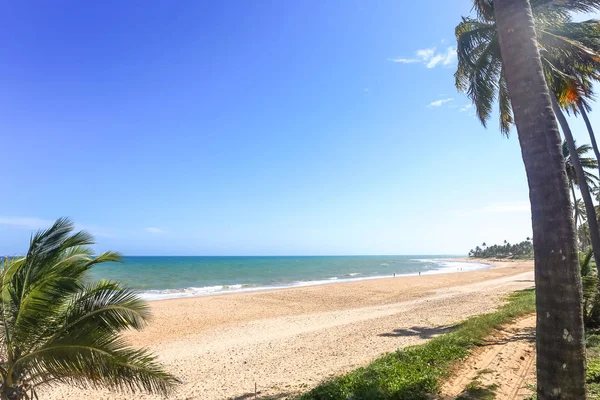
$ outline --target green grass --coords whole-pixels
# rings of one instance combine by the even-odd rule
[[[586,378],[588,395],[588,399],[596,399],[600,398],[600,330],[589,330],[586,332],[587,358],[587,374]]]
[[[497,385],[482,386],[477,380],[468,385],[464,393],[463,393],[454,400],[492,400],[496,398],[496,391],[498,387]]]
[[[531,395],[524,398],[524,400],[536,400],[537,398],[537,387],[535,383],[528,383],[527,385],[526,383],[526,388],[530,390],[532,393]]]
[[[480,344],[496,328],[511,321],[515,318],[535,312],[535,295],[533,290],[515,292],[508,298],[508,302],[495,312],[471,318],[456,326],[454,331],[437,337],[424,344],[405,348],[381,357],[369,365],[323,383],[307,393],[300,396],[299,400],[410,400],[429,399],[430,395],[438,392],[442,379],[448,376],[450,369],[455,362],[466,357],[472,348]]]
[[[587,364],[586,386],[587,388],[587,399],[600,399],[600,330],[591,329],[586,331],[586,342]],[[535,393],[523,400],[534,400],[537,398],[535,392],[537,391],[534,382],[527,386]]]

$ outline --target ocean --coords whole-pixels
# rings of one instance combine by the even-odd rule
[[[90,273],[90,279],[106,279],[115,280],[136,290],[147,300],[188,297],[216,294],[273,289],[277,288],[329,284],[339,282],[379,278],[403,275],[432,274],[470,271],[487,267],[486,265],[469,262],[450,261],[441,256],[254,256],[195,256],[191,257],[181,256],[140,256],[136,257],[125,257],[123,263],[108,263],[94,266]]]

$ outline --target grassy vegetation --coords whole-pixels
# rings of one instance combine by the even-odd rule
[[[587,388],[587,399],[600,399],[600,330],[588,330],[586,333],[587,368],[587,374],[586,378]],[[534,394],[523,400],[534,400],[538,397]],[[532,384],[532,390],[535,391],[535,386]]]
[[[516,317],[535,312],[535,297],[533,289],[514,293],[508,298],[508,302],[497,311],[489,314],[473,317],[458,325],[454,331],[437,337],[422,345],[409,347],[388,354],[376,360],[369,365],[323,383],[300,397],[300,400],[408,400],[429,399],[430,395],[438,392],[442,379],[447,376],[453,363],[467,356],[471,348],[481,344],[483,339],[490,334],[492,330],[511,321]]]
[[[468,385],[464,393],[459,396],[454,400],[491,400],[495,399],[496,395],[496,389],[499,387],[496,385],[482,386],[477,380]]]
[[[586,332],[587,340],[587,355],[588,357],[587,372],[588,398],[593,398],[595,399],[600,398],[600,331],[596,330],[597,331],[590,331]]]

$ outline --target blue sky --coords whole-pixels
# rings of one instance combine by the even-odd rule
[[[422,2],[334,0],[321,1],[193,1],[13,2],[4,4],[0,66],[0,139],[2,154],[0,213],[0,254],[15,254],[26,249],[31,231],[46,226],[59,216],[67,216],[97,236],[97,250],[114,249],[130,255],[463,254],[479,242],[520,241],[531,233],[526,180],[515,133],[509,141],[501,136],[493,119],[486,131],[474,117],[467,98],[454,90],[454,27],[470,10],[469,0]],[[572,121],[579,142],[587,142],[583,122]],[[600,120],[592,113],[591,120],[597,126]]]

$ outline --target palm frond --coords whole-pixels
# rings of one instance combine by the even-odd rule
[[[154,393],[167,394],[179,380],[163,370],[151,352],[129,348],[119,333],[127,329],[142,329],[150,317],[149,306],[133,291],[110,281],[84,283],[84,274],[98,263],[122,261],[117,252],[106,252],[94,257],[89,245],[93,243],[93,238],[86,232],[72,233],[74,226],[68,219],[60,219],[50,229],[38,232],[32,237],[26,257],[3,260],[0,283],[0,341],[4,346],[0,371],[0,385],[13,381],[13,390],[21,391],[25,388],[34,390],[37,386],[59,382],[95,387],[104,386],[119,390],[141,390]]]
[[[542,11],[545,9],[551,10],[564,11],[565,13],[580,12],[592,12],[595,10],[600,10],[600,1],[596,0],[532,0],[530,1],[532,8]]]
[[[582,260],[580,260],[580,264],[581,274],[582,277],[588,276],[591,274],[592,270],[591,262],[593,255],[593,250],[589,249],[585,254]]]
[[[579,3],[575,0],[555,1],[531,0],[545,76],[549,86],[559,100],[559,104],[568,112],[578,113],[580,105],[589,110],[589,100],[593,98],[592,83],[596,80],[600,80],[600,22],[593,20],[573,23],[570,13],[573,9],[597,8],[597,3],[591,1]],[[477,115],[484,127],[491,114],[496,95],[498,103],[501,133],[507,135],[514,122],[508,92],[502,70],[501,57],[494,18],[492,0],[475,0],[474,5],[478,18],[463,18],[456,28],[458,65],[455,75],[455,85],[459,91],[465,93],[476,107]]]
[[[95,343],[65,344],[44,348],[23,357],[15,363],[14,368],[29,370],[28,380],[35,386],[52,381],[97,389],[104,388],[126,392],[143,391],[167,396],[180,381],[172,375],[165,372],[163,367],[158,363],[153,355],[146,350],[129,348],[122,339],[111,340],[103,339]]]
[[[477,115],[481,123],[485,126],[491,114],[493,104],[499,89],[498,76],[502,67],[499,55],[499,47],[495,30],[495,26],[470,19],[464,17],[462,21],[456,28],[458,66],[455,75],[455,81],[457,89],[466,93],[475,106]]]
[[[66,335],[72,338],[91,333],[96,330],[111,332],[118,332],[122,330],[132,328],[140,331],[147,323],[150,317],[150,310],[148,304],[142,300],[134,291],[121,287],[118,283],[109,281],[100,281],[86,286],[70,300],[65,310],[61,312],[58,318],[61,322],[61,327],[54,332],[47,341],[45,345],[51,345],[55,341],[62,341]]]
[[[494,20],[494,15],[493,4],[492,0],[473,0],[473,10],[475,10],[478,17],[479,18],[485,21],[490,21]]]
[[[508,137],[511,128],[514,124],[514,120],[512,112],[512,107],[506,81],[503,68],[499,76],[498,89],[499,87],[498,94],[499,113],[500,123],[500,130],[504,135]]]

